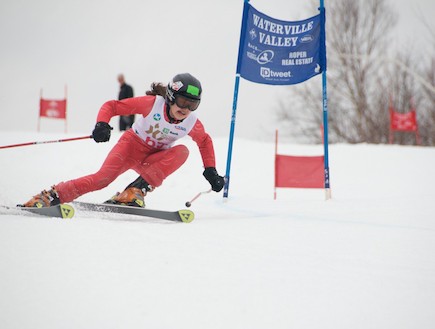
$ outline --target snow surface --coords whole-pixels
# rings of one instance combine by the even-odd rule
[[[389,145],[330,145],[332,200],[324,201],[324,190],[278,189],[278,200],[273,201],[273,136],[269,144],[235,139],[229,201],[224,204],[220,193],[205,194],[192,204],[197,218],[191,224],[173,223],[151,219],[76,211],[76,218],[69,220],[37,217],[0,209],[0,329],[21,328],[187,328],[301,328],[306,329],[435,328],[435,197],[435,148]],[[120,135],[115,132],[110,143],[97,144],[90,140],[0,149],[1,177],[0,204],[11,206],[26,201],[34,194],[60,181],[74,178],[96,171]],[[150,208],[173,210],[184,207],[184,203],[210,187],[202,176],[202,165],[197,147],[188,139],[181,141],[191,149],[191,155],[185,165],[165,181],[163,186],[147,196],[146,201]],[[0,132],[0,145],[77,136],[16,132]],[[82,196],[79,200],[97,202],[107,199],[136,177],[135,172],[127,172],[105,189]],[[322,146],[286,145],[279,146],[280,153],[298,155],[322,155]],[[214,139],[219,173],[225,173],[227,139]]]

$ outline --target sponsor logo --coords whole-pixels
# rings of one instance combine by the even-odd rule
[[[249,31],[249,33],[251,40],[254,40],[257,36],[256,30],[253,28]]]
[[[260,64],[265,64],[269,62],[273,59],[274,55],[274,52],[271,50],[265,50],[260,53],[257,58],[257,62]]]
[[[56,109],[51,108],[46,111],[46,116],[48,117],[52,117],[57,118],[55,117],[60,117],[60,112]]]
[[[300,42],[302,43],[306,43],[310,42],[314,40],[313,36],[309,35],[304,35],[304,36],[300,38]]]
[[[150,125],[149,129],[145,131],[146,134],[152,136],[152,138],[159,140],[161,140],[165,138],[163,137],[157,137],[163,134],[162,133],[159,129],[159,124],[157,124],[154,126]]]
[[[161,115],[157,113],[153,115],[153,119],[156,121],[160,121],[161,119]]]
[[[186,92],[194,96],[199,96],[199,88],[195,86],[191,85],[188,85],[187,90]]]
[[[255,53],[247,52],[247,57],[251,59],[256,61],[257,59],[257,55]]]
[[[269,68],[263,67],[260,68],[260,73],[261,77],[266,78],[288,78],[292,77],[291,71],[289,70],[284,72],[280,71],[274,71]]]
[[[173,127],[178,130],[186,131],[188,129],[184,128],[186,127],[178,126]]]
[[[171,88],[176,91],[177,91],[183,87],[183,83],[180,81],[175,81],[177,82],[172,82]]]
[[[248,42],[248,47],[256,51],[260,51],[260,50],[257,46],[252,44]]]

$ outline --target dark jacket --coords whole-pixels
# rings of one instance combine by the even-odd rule
[[[125,83],[121,85],[119,94],[118,99],[120,100],[128,98],[132,98],[134,96],[133,89],[131,86]]]

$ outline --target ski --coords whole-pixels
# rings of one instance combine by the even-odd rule
[[[194,220],[194,213],[190,210],[185,209],[176,211],[168,211],[158,210],[136,207],[120,205],[108,204],[102,204],[83,202],[73,202],[74,206],[77,206],[77,208],[82,209],[86,211],[105,212],[133,215],[156,218],[161,219],[179,222],[189,223]]]
[[[48,207],[40,207],[42,208],[34,207],[25,207],[19,206],[15,207],[3,206],[1,207],[12,210],[18,210],[32,213],[38,215],[49,217],[63,218],[67,219],[68,218],[73,218],[74,214],[74,209],[71,205],[65,204],[59,204],[59,205]]]

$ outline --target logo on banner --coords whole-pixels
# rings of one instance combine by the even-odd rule
[[[274,52],[271,50],[264,50],[266,51],[262,51],[257,57],[257,62],[260,64],[265,64],[269,62],[271,62],[274,56]]]
[[[300,38],[300,40],[301,43],[308,43],[313,41],[314,40],[313,36],[309,35],[306,35]]]
[[[288,78],[292,77],[291,71],[284,71],[286,72],[278,71],[274,71],[267,67],[261,67],[260,69],[260,73],[261,77],[266,78]]]
[[[47,117],[51,117],[55,118],[60,117],[60,112],[58,108],[58,102],[56,101],[50,101],[49,100],[48,107],[46,110],[46,115]]]
[[[255,29],[251,29],[249,33],[251,40],[254,40],[257,36],[256,30]]]

